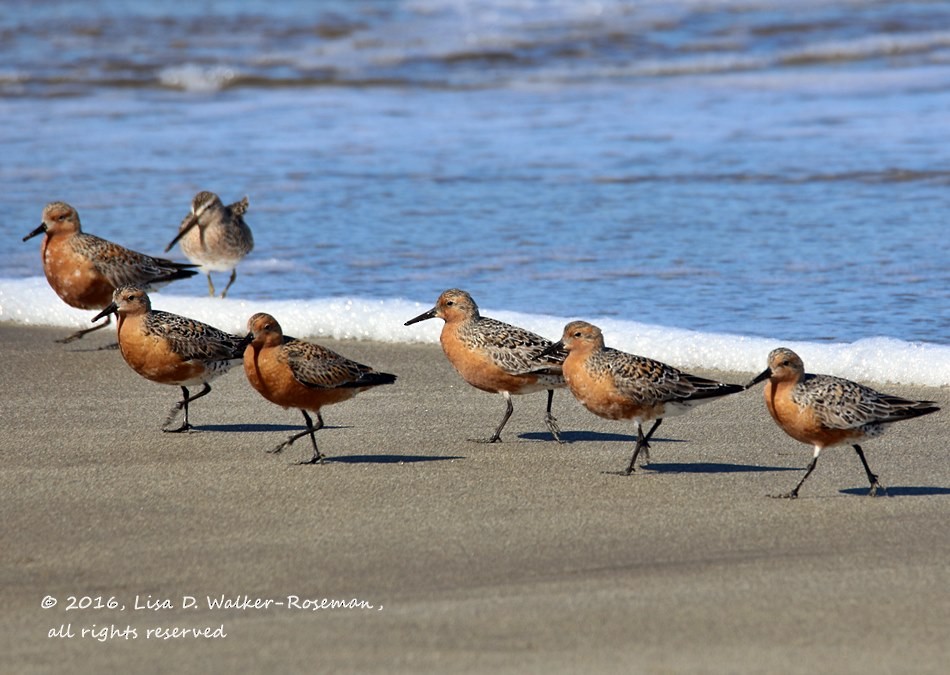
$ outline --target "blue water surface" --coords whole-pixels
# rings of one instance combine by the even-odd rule
[[[18,241],[37,225],[44,203],[64,199],[79,209],[85,230],[148,253],[161,253],[198,190],[213,190],[230,202],[248,194],[256,248],[241,266],[233,294],[248,299],[390,298],[430,303],[447,287],[467,288],[482,305],[518,312],[590,319],[607,317],[675,328],[792,340],[846,342],[877,336],[950,345],[950,249],[944,221],[950,208],[950,34],[934,30],[950,13],[941,3],[804,3],[793,13],[780,4],[608,3],[553,3],[541,21],[540,4],[487,0],[475,3],[371,2],[313,4],[165,3],[144,13],[121,3],[104,3],[99,12],[71,3],[20,3],[2,20],[4,67],[0,72],[0,179],[4,185],[0,276],[16,279],[42,275],[36,240]],[[171,285],[165,293],[199,296],[206,291],[203,278]]]

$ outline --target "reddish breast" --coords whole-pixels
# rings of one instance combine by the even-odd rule
[[[775,384],[771,381],[766,381],[764,392],[765,401],[770,414],[779,426],[791,437],[801,442],[824,447],[838,444],[854,438],[863,436],[859,429],[834,429],[824,426],[818,418],[813,407],[797,405],[792,398],[792,392],[795,386],[795,382],[780,382]]]
[[[447,358],[465,381],[476,388],[491,393],[506,391],[517,394],[522,388],[537,383],[537,377],[533,375],[513,375],[496,366],[487,350],[471,347],[458,337],[458,324],[447,322],[443,325],[440,341]]]
[[[345,401],[359,392],[359,388],[348,388],[326,389],[308,387],[297,380],[288,364],[279,358],[280,353],[279,348],[265,346],[257,347],[251,345],[244,352],[244,370],[250,384],[267,400],[281,406],[317,411],[323,406]]]
[[[42,252],[44,271],[50,285],[61,299],[71,306],[82,309],[102,309],[112,301],[113,286],[104,276],[97,271],[90,260],[74,252],[69,235],[48,235],[43,242]]]
[[[120,314],[117,331],[120,350],[128,365],[139,374],[152,381],[168,384],[184,383],[200,377],[205,371],[204,365],[193,361],[185,361],[177,354],[171,350],[169,343],[158,336],[144,333],[142,316],[123,317]]]
[[[594,374],[587,366],[588,351],[578,348],[570,352],[563,365],[563,372],[573,395],[590,411],[602,417],[615,420],[636,418],[650,412],[662,415],[662,403],[655,412],[652,408],[644,408],[618,390],[612,377],[608,373]]]

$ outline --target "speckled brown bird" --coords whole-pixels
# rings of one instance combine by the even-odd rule
[[[281,327],[274,317],[265,313],[258,313],[249,318],[248,325],[249,333],[245,341],[249,343],[243,355],[244,368],[248,381],[265,399],[280,406],[298,408],[304,416],[307,427],[304,431],[293,435],[269,452],[279,453],[299,438],[309,434],[313,447],[313,456],[301,464],[322,463],[324,456],[318,449],[314,433],[325,425],[320,411],[322,407],[351,399],[359,393],[380,385],[393,383],[396,379],[395,375],[378,371],[347,358],[323,346],[283,335]],[[307,411],[315,413],[317,417],[316,426]]]
[[[201,191],[193,198],[190,213],[182,220],[178,233],[164,250],[168,252],[176,243],[180,242],[181,250],[188,259],[197,264],[206,272],[210,296],[216,295],[211,275],[212,271],[232,271],[229,280],[221,294],[223,299],[236,279],[236,266],[254,248],[253,234],[243,218],[250,204],[246,196],[240,201],[226,207],[216,193]]]
[[[189,403],[208,394],[211,390],[210,382],[241,361],[245,345],[243,338],[228,333],[196,320],[162,311],[152,310],[149,297],[143,289],[132,286],[123,286],[115,290],[113,303],[104,309],[94,320],[112,313],[117,315],[117,333],[120,352],[129,366],[142,377],[157,383],[180,386],[184,399],[173,407],[163,426],[163,432],[182,432],[192,428],[189,422]],[[174,429],[166,428],[182,409],[184,413],[183,425]],[[201,384],[203,389],[192,397],[187,387]]]
[[[880,436],[890,424],[939,411],[933,401],[916,401],[882,393],[864,385],[839,377],[806,373],[802,359],[789,348],[777,348],[768,355],[768,368],[750,382],[749,387],[765,379],[764,396],[768,411],[779,427],[792,438],[814,446],[813,458],[800,481],[790,492],[773,496],[787,498],[797,498],[800,489],[817,464],[819,455],[824,448],[850,443],[860,459],[870,484],[869,495],[873,496],[885,489],[871,470],[861,447],[856,441]]]
[[[552,342],[527,330],[481,315],[475,302],[467,292],[459,289],[448,289],[440,295],[434,307],[406,322],[406,326],[435,317],[444,319],[440,340],[443,350],[451,364],[467,383],[483,391],[502,394],[506,402],[506,411],[494,434],[484,442],[492,443],[501,441],[501,434],[513,411],[511,396],[543,391],[548,393],[545,422],[555,440],[560,442],[560,430],[552,411],[554,390],[566,386],[561,370],[563,354],[555,352],[542,356],[543,351],[551,346]]]
[[[699,404],[745,390],[741,385],[726,384],[686,373],[661,362],[606,347],[601,329],[584,321],[574,321],[565,326],[561,340],[548,350],[565,349],[568,353],[563,365],[563,373],[572,394],[591,412],[601,417],[614,420],[631,419],[637,423],[638,437],[633,454],[624,474],[628,475],[634,471],[637,458],[641,451],[648,452],[650,439],[665,417],[683,414]],[[641,423],[656,420],[648,433],[644,435]]]
[[[24,237],[23,241],[45,233],[41,248],[44,273],[50,285],[60,298],[70,306],[81,309],[101,310],[111,303],[115,289],[125,285],[136,285],[148,291],[172,281],[187,278],[197,274],[193,264],[177,263],[166,259],[153,257],[130,250],[112,242],[82,231],[79,215],[76,209],[64,202],[48,203],[43,211],[41,224]],[[112,316],[107,315],[106,321],[91,328],[81,330],[59,341],[64,343],[79,339],[91,332],[109,325]]]

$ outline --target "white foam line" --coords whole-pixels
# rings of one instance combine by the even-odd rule
[[[943,387],[950,386],[950,346],[873,337],[850,343],[818,343],[694,331],[593,316],[558,317],[513,312],[487,307],[481,313],[531,330],[552,340],[558,340],[567,321],[581,318],[602,327],[608,346],[654,358],[684,369],[711,369],[756,374],[765,368],[767,353],[778,346],[790,347],[802,357],[809,372],[829,373],[863,382],[912,384]],[[437,343],[442,324],[437,318],[407,327],[405,321],[429,309],[433,304],[400,299],[342,298],[303,300],[266,300],[226,299],[153,293],[153,308],[192,317],[241,336],[246,332],[246,320],[257,311],[273,314],[287,334],[305,338],[365,339],[391,343]],[[0,321],[25,325],[56,326],[72,329],[89,326],[94,312],[71,309],[54,294],[42,276],[25,279],[0,279]]]

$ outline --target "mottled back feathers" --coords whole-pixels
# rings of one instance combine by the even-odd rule
[[[608,347],[591,352],[585,364],[592,376],[606,375],[612,378],[619,393],[642,405],[650,405],[660,402],[684,402],[722,396],[744,390],[742,386],[722,383],[686,373],[661,362],[624,352]]]
[[[320,345],[292,338],[288,338],[278,347],[280,360],[288,365],[297,381],[308,387],[327,389],[342,387],[361,387],[392,383],[396,379],[394,375],[377,372],[368,366],[356,362]]]

